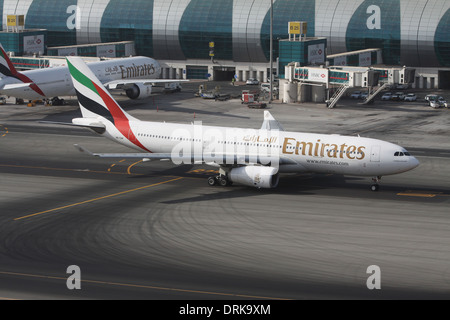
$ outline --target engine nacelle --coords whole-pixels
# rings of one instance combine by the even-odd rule
[[[264,188],[268,189],[277,187],[279,180],[278,169],[273,167],[253,166],[244,166],[246,167],[235,168],[230,171],[228,175],[229,179],[233,182],[242,184],[248,186],[259,188]]]
[[[145,85],[141,83],[136,83],[131,87],[125,90],[126,91],[126,95],[131,99],[135,100],[144,99],[150,97],[150,96],[152,92],[152,85]]]

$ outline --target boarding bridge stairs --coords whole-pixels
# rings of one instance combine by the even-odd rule
[[[340,99],[346,92],[350,87],[349,85],[345,84],[343,85],[342,85],[335,91],[333,95],[327,102],[328,108],[332,109],[333,108],[335,107],[337,103]]]
[[[366,105],[372,102],[373,102],[373,100],[379,93],[385,89],[385,88],[390,87],[390,85],[389,83],[385,83],[382,85],[375,91],[369,95],[368,96],[364,102],[360,103],[362,105]]]

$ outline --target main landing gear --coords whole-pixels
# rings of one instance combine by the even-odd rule
[[[378,184],[381,180],[381,176],[379,176],[372,178],[372,179],[374,183],[371,187],[371,189],[374,193],[375,192],[379,191],[379,184]]]
[[[223,187],[232,185],[232,181],[231,181],[224,175],[216,175],[218,176],[213,176],[209,177],[207,181],[209,186],[214,186],[218,185]]]

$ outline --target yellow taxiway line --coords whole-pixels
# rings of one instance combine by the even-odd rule
[[[153,290],[168,291],[200,294],[211,295],[231,297],[235,297],[251,299],[280,300],[290,300],[285,298],[279,298],[249,295],[228,293],[186,289],[145,285],[131,284],[114,282],[104,281],[89,280],[81,279],[81,283],[102,285],[115,286],[134,288],[150,289]],[[0,271],[0,275],[4,275],[24,277],[57,280],[62,280],[66,281],[68,279],[61,277],[49,276],[29,274],[9,272]]]
[[[123,160],[121,160],[117,163],[112,164],[108,170],[107,170],[110,174],[112,170],[112,169],[120,163],[122,163],[126,161],[124,158]]]
[[[128,167],[127,172],[128,175],[132,175],[131,170],[133,167],[143,162],[143,160],[141,160],[132,164]]]
[[[403,196],[420,197],[425,198],[444,197],[449,197],[450,195],[450,194],[441,192],[426,191],[418,190],[406,190],[406,191],[399,193],[396,195]]]
[[[124,175],[128,175],[128,173],[122,172],[103,171],[99,171],[86,169],[87,170],[79,169],[72,169],[58,168],[46,167],[30,166],[16,165],[12,165],[0,164],[0,167],[18,168],[29,169],[35,169],[44,170],[57,171],[78,172],[92,173],[109,174]],[[138,176],[142,174],[132,174]]]
[[[0,128],[4,128],[5,129],[1,131],[5,131],[1,134],[1,137],[5,137],[9,132],[8,128],[3,126],[4,125],[0,125]]]
[[[182,177],[177,177],[179,178],[176,178],[161,182],[141,187],[129,190],[124,191],[109,195],[76,203],[48,210],[32,214],[21,217],[15,218],[14,221],[22,220],[40,215],[65,209],[81,205],[98,201],[106,199],[115,197],[126,194],[142,190],[157,186],[168,183],[176,181],[183,179]]]
[[[417,197],[428,198],[432,198],[437,196],[436,194],[418,193],[397,193],[398,196],[402,196]]]

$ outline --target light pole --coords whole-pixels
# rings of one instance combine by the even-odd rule
[[[273,0],[271,0],[270,15],[270,94],[269,103],[272,103],[273,99]]]

